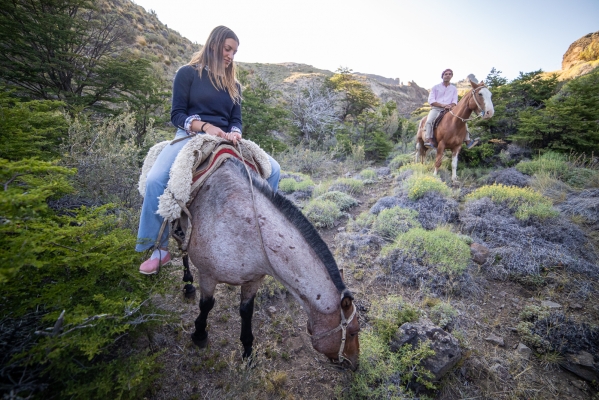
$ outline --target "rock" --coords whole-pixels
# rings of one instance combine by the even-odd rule
[[[582,305],[578,303],[573,303],[575,304],[570,304],[570,306],[569,307],[574,310],[579,310],[583,308],[583,306]]]
[[[345,227],[341,227],[336,230],[339,232],[345,232],[346,228]]]
[[[404,344],[409,344],[415,348],[420,342],[429,340],[431,344],[431,348],[435,351],[435,355],[424,360],[422,364],[425,368],[433,373],[435,382],[439,380],[452,369],[461,358],[461,350],[457,339],[450,334],[434,324],[429,320],[425,318],[421,318],[416,322],[406,323],[401,326],[391,340],[390,345],[391,350],[397,352]]]
[[[486,262],[488,258],[490,253],[488,248],[485,246],[481,244],[476,243],[472,243],[470,247],[472,256],[472,259],[477,263],[481,265],[485,263]]]
[[[585,351],[581,351],[577,354],[568,354],[566,358],[569,362],[580,365],[589,367],[593,367],[594,365],[594,359],[593,355]]]
[[[585,381],[575,379],[571,381],[573,386],[574,386],[580,390],[585,391],[588,389],[588,386]]]
[[[567,70],[575,64],[581,61],[580,54],[590,45],[594,42],[596,43],[599,42],[599,31],[594,33],[590,33],[577,40],[571,44],[566,52],[563,57],[562,64],[562,70]]]
[[[562,308],[562,305],[558,303],[547,300],[546,301],[542,301],[541,304],[544,307],[555,309],[560,308]]]
[[[495,364],[489,368],[489,371],[493,372],[500,380],[505,381],[506,381],[512,378],[507,368],[501,364],[497,363]]]
[[[528,359],[532,354],[532,350],[528,347],[522,343],[519,343],[516,350],[520,355]]]
[[[584,379],[590,382],[596,381],[595,382],[599,381],[599,373],[595,370],[584,366],[571,363],[572,362],[564,361],[558,364],[563,368]]]
[[[277,311],[275,307],[273,306],[269,306],[266,311],[267,311],[267,312],[271,317],[275,314],[276,314]]]
[[[503,337],[498,336],[494,334],[490,334],[485,340],[493,344],[497,345],[501,347],[504,347],[505,345]]]

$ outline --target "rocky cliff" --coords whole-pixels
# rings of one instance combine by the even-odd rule
[[[563,56],[561,71],[556,71],[561,80],[571,79],[588,73],[599,66],[599,31],[585,35],[571,44]]]

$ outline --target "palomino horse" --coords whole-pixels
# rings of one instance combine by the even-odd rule
[[[241,320],[241,332],[240,339],[244,348],[243,358],[251,356],[254,337],[251,326],[255,295],[265,276],[269,275],[280,281],[302,306],[308,316],[307,330],[314,348],[328,357],[331,361],[340,363],[353,369],[357,368],[359,348],[358,333],[360,328],[352,295],[344,284],[336,263],[329,249],[313,226],[293,204],[283,196],[272,192],[267,183],[251,171],[251,181],[242,163],[232,158],[226,162],[208,178],[189,207],[192,217],[192,229],[188,251],[189,257],[199,271],[201,296],[199,304],[200,313],[195,322],[195,332],[191,335],[194,343],[205,348],[208,338],[206,330],[207,317],[215,302],[213,295],[217,284],[222,283],[241,286],[241,301],[239,309]],[[187,225],[183,219],[182,226]]]
[[[490,92],[483,82],[479,84],[470,81],[472,88],[447,115],[443,117],[434,131],[433,136],[437,144],[437,150],[434,175],[436,175],[440,166],[444,150],[449,149],[452,153],[452,180],[457,182],[457,166],[458,156],[467,133],[466,123],[470,118],[472,112],[480,112],[483,119],[488,119],[493,116],[494,110]],[[426,116],[420,121],[417,135],[416,152],[416,163],[419,157],[423,163],[424,158],[428,149],[424,145]]]

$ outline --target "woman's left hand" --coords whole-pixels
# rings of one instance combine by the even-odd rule
[[[227,140],[233,142],[234,145],[237,145],[237,141],[240,141],[241,139],[241,135],[237,132],[223,132],[223,135],[220,136]]]

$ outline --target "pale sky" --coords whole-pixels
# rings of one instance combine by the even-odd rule
[[[225,25],[234,30],[241,41],[235,61],[268,63],[297,62],[332,71],[342,66],[357,72],[375,74],[390,78],[399,78],[404,84],[413,80],[420,86],[428,88],[441,81],[440,74],[446,68],[453,68],[455,82],[472,73],[483,80],[494,66],[510,80],[518,76],[519,72],[530,72],[535,70],[554,71],[560,69],[563,55],[572,42],[589,33],[599,31],[599,0],[456,0],[452,1],[430,0],[222,0],[132,0],[147,10],[154,10],[161,21],[195,43],[204,44],[214,26]]]

